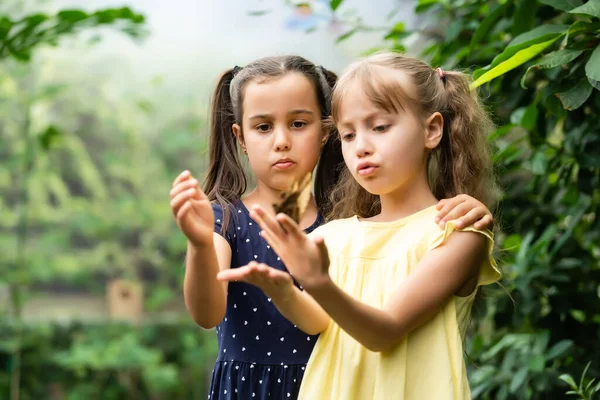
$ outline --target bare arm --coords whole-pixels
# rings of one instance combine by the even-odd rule
[[[330,317],[316,301],[309,294],[294,287],[293,294],[287,299],[279,299],[273,298],[274,304],[284,317],[293,323],[304,332],[310,335],[315,335],[324,331],[330,323]]]
[[[212,328],[219,324],[224,317],[226,311],[227,283],[217,281],[217,275],[219,271],[230,268],[231,256],[231,249],[227,241],[215,232],[213,238],[213,244],[196,246],[188,242],[186,258],[186,268],[184,282],[184,296],[187,309],[196,323],[206,329]]]
[[[333,319],[349,334],[371,351],[383,352],[388,350],[394,346],[411,331],[430,320],[454,294],[464,291],[468,292],[474,290],[479,267],[487,255],[487,250],[484,235],[468,232],[455,232],[445,244],[429,252],[421,261],[416,270],[396,291],[388,303],[380,310],[360,302],[347,294],[330,280],[326,280],[320,285],[305,288]]]
[[[293,323],[300,329],[310,335],[318,334],[326,329],[330,321],[329,317],[319,304],[308,294],[300,290],[295,286],[289,273],[277,270],[266,265],[252,262],[246,266],[234,269],[225,270],[219,273],[218,279],[222,281],[245,281],[261,288],[272,300],[275,306],[284,317]]]

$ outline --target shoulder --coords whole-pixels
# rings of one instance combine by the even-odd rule
[[[437,234],[430,236],[428,244],[428,250],[437,250],[438,256],[447,260],[453,259],[462,261],[461,263],[470,263],[478,268],[478,273],[477,286],[486,285],[498,281],[502,275],[500,270],[493,255],[494,245],[494,234],[488,230],[479,230],[471,226],[459,229],[455,226],[455,221],[450,221],[446,224],[445,229],[438,228]]]
[[[352,217],[350,218],[335,220],[326,223],[318,227],[312,231],[310,235],[317,235],[321,236],[325,238],[330,235],[335,235],[343,232],[352,227],[357,221],[356,217]]]

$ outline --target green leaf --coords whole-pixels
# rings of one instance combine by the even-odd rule
[[[488,37],[493,26],[500,17],[504,14],[507,7],[508,7],[508,3],[496,5],[494,9],[487,15],[479,25],[472,37],[469,45],[472,49],[481,42],[483,38]]]
[[[528,46],[531,44],[538,43],[545,41],[549,39],[557,36],[561,36],[566,33],[569,27],[567,25],[545,24],[522,34],[516,37],[507,45],[507,49],[511,47],[520,45],[522,44]]]
[[[571,376],[567,374],[564,374],[559,376],[559,379],[567,383],[571,388],[576,389],[577,389],[577,386],[574,380]]]
[[[409,36],[413,33],[405,31],[405,27],[403,23],[397,23],[392,29],[384,38],[384,40],[388,40],[393,39],[399,40]]]
[[[340,36],[336,39],[336,43],[339,43],[347,39],[359,31],[359,28],[355,28],[351,30]]]
[[[586,386],[584,391],[587,392],[588,392],[593,384],[594,384],[595,380],[596,379],[592,379]]]
[[[584,379],[590,366],[591,366],[591,360],[586,366],[584,369],[584,370],[580,379],[579,389],[580,391],[583,387],[583,385]]]
[[[72,23],[76,23],[83,20],[88,18],[91,15],[89,15],[83,11],[79,10],[63,10],[57,14],[57,17],[62,20],[68,22]]]
[[[592,79],[588,77],[588,81],[591,86],[598,90],[600,90],[600,81],[597,81]]]
[[[535,66],[541,69],[548,69],[563,65],[572,61],[584,52],[580,50],[564,49],[549,53],[545,55],[539,59]]]
[[[584,14],[599,18],[600,18],[600,0],[590,0],[585,4],[569,11],[569,13],[576,14]]]
[[[542,43],[551,40],[555,40],[566,34],[569,26],[563,25],[543,25],[530,31],[522,34],[509,43],[502,53],[495,57],[491,64],[488,66],[475,71],[473,75],[473,79],[477,79],[485,73],[509,59],[522,50],[529,48],[533,45]]]
[[[526,89],[525,84],[525,80],[529,72],[532,68],[543,69],[549,69],[557,67],[568,63],[572,61],[584,52],[580,50],[567,49],[563,49],[549,53],[543,56],[533,65],[529,67],[523,76],[521,80],[521,87]]]
[[[445,35],[445,39],[446,43],[450,43],[455,41],[459,36],[461,32],[463,29],[463,22],[460,18],[456,20],[452,21],[448,27],[446,29]]]
[[[433,6],[441,2],[439,1],[441,0],[419,0],[415,10],[416,14],[421,13],[427,10]]]
[[[39,141],[44,150],[48,150],[51,146],[54,141],[59,137],[60,137],[60,131],[59,131],[53,126],[49,126],[39,137]]]
[[[392,30],[392,32],[404,32],[405,30],[405,24],[401,22],[395,24]]]
[[[546,356],[547,360],[551,360],[562,355],[563,354],[573,346],[573,341],[571,340],[562,340],[553,345],[548,352]]]
[[[593,52],[585,66],[585,71],[587,76],[592,79],[596,81],[600,81],[600,45],[598,45]]]
[[[577,321],[581,323],[583,323],[584,322],[586,318],[585,313],[581,310],[572,309],[570,312],[571,316]]]
[[[330,6],[333,11],[336,11],[339,6],[340,6],[343,1],[344,0],[331,0],[330,2]]]
[[[515,36],[520,34],[531,29],[533,25],[536,15],[538,4],[536,0],[520,0],[517,2],[517,6],[513,20],[512,34]]]
[[[528,369],[534,372],[540,372],[544,370],[545,362],[546,364],[546,359],[543,355],[539,354],[529,360],[528,365]]]
[[[472,84],[472,88],[476,88],[490,81],[523,64],[539,54],[556,41],[559,37],[556,37],[548,41],[533,45],[525,49],[519,51],[507,60],[499,64],[498,65],[477,78]]]
[[[36,26],[47,20],[48,20],[49,17],[45,14],[41,13],[39,13],[28,16],[22,20],[27,26],[27,28],[31,28]]]
[[[13,25],[12,21],[6,17],[2,17],[1,19],[0,17],[0,40],[4,40],[8,35]]]
[[[13,46],[9,45],[7,46],[9,51],[17,60],[22,61],[29,61],[31,57],[31,49],[15,49]]]
[[[576,109],[580,107],[589,97],[592,93],[593,89],[585,78],[582,78],[577,84],[570,89],[564,92],[558,93],[557,96],[561,101],[565,109],[571,111]]]
[[[526,379],[528,374],[528,368],[526,367],[522,367],[522,368],[518,370],[516,374],[513,377],[510,384],[510,388],[509,389],[512,394],[516,393],[521,386],[522,386]]]
[[[531,104],[526,108],[522,118],[519,124],[524,128],[530,131],[534,130],[537,122],[538,112],[536,104]]]
[[[489,135],[488,140],[489,142],[493,142],[503,137],[514,129],[515,125],[513,124],[508,124],[510,125],[505,125],[499,128],[493,132]]]
[[[583,4],[584,3],[580,0],[539,0],[541,4],[542,3],[553,7],[563,11],[568,11]]]

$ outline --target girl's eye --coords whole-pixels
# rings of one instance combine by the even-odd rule
[[[260,132],[268,132],[270,130],[270,126],[267,124],[260,124],[255,127],[256,130]]]
[[[342,134],[342,140],[347,141],[349,141],[353,139],[355,135],[354,133],[346,133]]]
[[[298,129],[305,127],[307,124],[306,122],[302,121],[295,121],[292,123],[292,127]]]
[[[377,132],[384,132],[388,130],[390,126],[391,125],[377,125],[373,130]]]

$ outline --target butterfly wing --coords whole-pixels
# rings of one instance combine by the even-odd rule
[[[278,204],[274,204],[273,206],[276,213],[285,213],[297,223],[299,223],[307,208],[311,197],[311,190],[312,174],[308,173],[301,181],[294,181],[289,190],[281,193],[281,197],[282,201]]]

